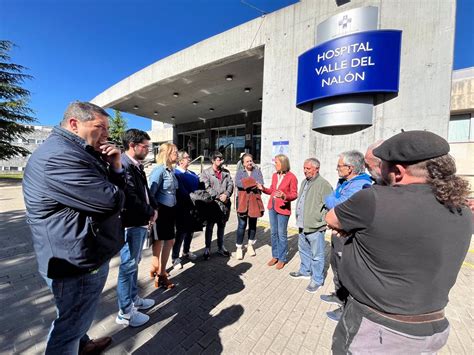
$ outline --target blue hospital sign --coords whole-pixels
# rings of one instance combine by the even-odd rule
[[[356,33],[325,42],[302,54],[299,58],[298,70],[297,107],[321,99],[342,95],[362,93],[393,92],[398,92],[399,84],[400,55],[401,51],[401,30],[377,30]]]

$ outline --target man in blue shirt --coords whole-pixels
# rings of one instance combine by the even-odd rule
[[[361,152],[354,150],[340,153],[337,165],[337,171],[340,178],[334,193],[325,198],[325,205],[327,209],[331,209],[349,199],[352,195],[361,190],[372,185],[371,177],[365,173],[365,165],[364,156]],[[330,261],[334,276],[335,292],[328,295],[321,295],[320,297],[324,302],[339,305],[340,307],[334,311],[327,312],[328,317],[332,320],[339,321],[342,314],[344,303],[348,295],[347,291],[343,286],[340,281],[339,273],[344,241],[333,233],[331,239],[331,257]]]

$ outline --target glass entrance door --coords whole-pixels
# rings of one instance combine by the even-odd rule
[[[191,132],[180,133],[178,137],[178,148],[181,149],[186,150],[192,159],[194,159],[201,155],[205,155],[205,150],[207,150],[207,140],[204,135],[204,131],[197,131]]]
[[[213,140],[215,143],[215,149],[221,152],[224,156],[226,163],[231,164],[236,164],[239,158],[241,153],[245,151],[245,125],[240,125],[238,126],[217,128],[213,130]]]

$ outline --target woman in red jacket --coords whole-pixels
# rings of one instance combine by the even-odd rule
[[[287,234],[287,228],[288,222],[291,212],[291,202],[297,198],[297,186],[298,184],[296,176],[290,172],[290,164],[287,155],[280,154],[275,157],[275,167],[276,171],[272,177],[271,188],[266,188],[259,184],[258,188],[270,196],[268,207],[271,231],[272,258],[266,265],[271,266],[276,265],[276,269],[282,269],[287,262],[288,245]]]

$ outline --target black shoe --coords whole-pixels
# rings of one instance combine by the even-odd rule
[[[332,293],[328,295],[321,295],[320,298],[323,301],[330,304],[335,304],[341,306],[345,305],[344,304],[343,301],[340,300],[335,293]]]
[[[225,249],[223,248],[218,250],[218,254],[219,254],[226,257],[230,257],[231,253]]]
[[[326,313],[328,318],[336,322],[338,322],[340,319],[343,313],[343,308],[342,306],[333,311],[327,312]]]
[[[203,255],[203,259],[206,261],[210,259],[210,251],[207,249],[206,249]]]

